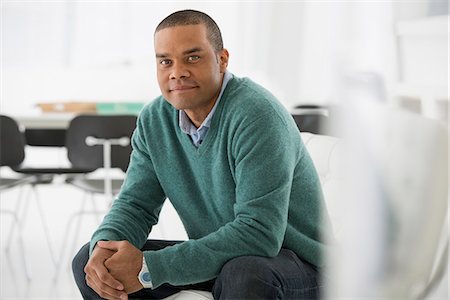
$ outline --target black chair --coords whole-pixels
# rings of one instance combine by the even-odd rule
[[[14,167],[20,165],[23,161],[25,157],[25,143],[22,131],[21,132],[17,123],[14,119],[4,115],[0,115],[0,132],[1,136],[0,151],[0,166]],[[26,176],[27,177],[15,178],[0,178],[0,190],[8,189],[22,184],[22,181],[26,181],[34,177]]]
[[[305,104],[305,105],[297,105],[291,113],[298,127],[301,132],[308,132],[316,134],[328,135],[333,136],[340,137],[339,128],[336,127],[336,124],[338,124],[340,116],[340,108],[334,105],[322,106],[324,105],[315,105]]]
[[[297,126],[301,132],[308,132],[316,134],[324,134],[326,133],[329,121],[328,118],[328,111],[327,107],[318,105],[303,104],[296,106],[292,112],[292,116],[296,122]]]
[[[301,132],[308,132],[316,134],[322,134],[327,135],[327,129],[329,121],[328,117],[324,115],[318,114],[293,114],[294,121],[296,122],[297,126]]]
[[[59,266],[61,266],[69,239],[71,228],[75,219],[79,218],[75,228],[75,235],[72,239],[72,246],[68,249],[75,249],[79,230],[76,229],[81,227],[82,215],[89,214],[98,216],[106,213],[106,210],[97,210],[93,196],[95,194],[105,194],[109,202],[108,207],[112,204],[113,198],[120,190],[123,180],[121,179],[112,179],[110,173],[112,168],[119,168],[124,174],[128,167],[130,156],[132,149],[130,144],[130,140],[135,128],[137,117],[134,115],[81,115],[76,117],[70,122],[66,137],[66,144],[69,161],[78,168],[84,169],[97,170],[103,168],[104,174],[103,178],[91,178],[87,175],[79,176],[73,176],[66,179],[67,183],[86,192],[79,210],[72,214],[67,224],[65,237],[60,254],[61,256]],[[86,210],[86,195],[90,195],[92,200],[93,210]],[[58,276],[58,270],[54,279],[57,280]]]
[[[122,184],[122,180],[113,180],[109,178],[109,172],[111,168],[119,168],[125,173],[127,169],[131,152],[130,138],[135,128],[137,117],[134,115],[80,115],[72,120],[67,131],[66,142],[69,160],[76,168],[95,170],[101,168],[105,168],[105,178],[100,180],[96,179],[87,179],[86,176],[75,176],[67,179],[66,182],[86,191],[86,192],[107,194],[111,196],[118,193]]]
[[[70,166],[56,167],[53,166],[49,167],[35,167],[24,164],[20,164],[13,167],[14,171],[22,174],[39,176],[41,179],[38,183],[40,184],[53,182],[54,176],[63,175],[67,178],[66,182],[95,193],[103,193],[101,186],[104,180],[94,180],[84,181],[85,176],[103,166],[101,146],[93,148],[88,147],[85,143],[84,132],[92,132],[95,137],[96,133],[101,135],[109,131],[123,133],[128,136],[135,126],[137,116],[131,115],[118,116],[80,115],[70,121],[69,127],[64,135],[65,139],[64,146],[60,142],[61,134],[58,133],[56,143],[51,140],[48,135],[41,135],[45,142],[39,142],[34,140],[26,143],[35,146],[66,147],[67,149]],[[117,157],[122,158],[119,165],[112,167],[119,167],[123,170],[126,170],[130,149],[114,149],[112,158],[117,165]],[[118,190],[119,186],[119,182],[113,181],[114,190]],[[128,125],[121,129],[117,127],[123,124]],[[104,123],[103,128],[100,124]]]
[[[32,176],[36,179],[32,182],[32,190],[36,199],[41,219],[49,249],[49,251],[53,264],[57,267],[58,262],[57,257],[52,245],[50,231],[46,221],[38,192],[36,186],[44,184],[51,184],[56,176],[65,176],[84,175],[93,171],[96,168],[88,167],[81,167],[73,164],[67,167],[43,166],[36,167],[23,162],[12,166],[11,167],[14,171],[23,175]],[[51,138],[55,138],[53,130],[52,132],[52,136],[42,135],[42,130],[40,135],[36,136],[32,136],[30,142],[26,138],[31,136],[27,133],[21,135],[25,138],[24,145],[43,147],[41,146],[50,147],[63,147],[60,142],[61,136],[60,132],[56,137],[57,143],[51,142]],[[29,202],[26,202],[23,208],[22,216],[27,214]],[[42,141],[38,141],[38,138],[42,138]]]
[[[13,119],[4,115],[0,115],[0,167],[6,167],[14,169],[24,161],[25,155],[25,139],[23,133],[20,129],[18,123]],[[31,279],[30,271],[26,259],[22,229],[23,225],[22,220],[25,216],[26,211],[21,213],[20,209],[22,205],[23,198],[23,189],[21,189],[14,209],[2,209],[0,212],[6,215],[10,215],[13,219],[7,239],[5,251],[9,253],[13,235],[17,227],[18,238],[23,258],[25,273],[28,280]],[[40,181],[48,181],[49,179],[44,176],[26,175],[10,172],[12,177],[0,176],[0,193],[10,189],[26,185],[33,186]],[[41,220],[46,231],[47,228],[44,216],[41,214]],[[49,239],[47,239],[48,244],[51,252],[52,248]],[[40,213],[42,213],[40,205],[38,205]],[[22,219],[18,215],[23,215]]]

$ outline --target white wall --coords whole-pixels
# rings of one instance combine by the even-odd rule
[[[284,97],[282,92],[286,87],[282,78],[291,78],[290,73],[272,72],[269,67],[280,58],[269,58],[269,49],[265,45],[271,41],[270,36],[278,35],[278,32],[270,30],[272,4],[245,3],[153,2],[117,2],[113,3],[101,2],[94,3],[82,2],[43,2],[39,3],[23,2],[7,2],[2,5],[2,93],[1,110],[8,113],[31,111],[34,103],[40,101],[148,101],[159,95],[159,89],[156,83],[153,50],[153,31],[160,20],[175,10],[186,8],[200,9],[211,15],[221,27],[225,43],[231,54],[229,69],[239,76],[250,76],[265,85],[286,102],[295,102],[295,97]]]
[[[181,1],[171,2],[81,2],[71,1],[39,2],[19,2],[7,1],[1,5],[2,29],[2,72],[1,111],[12,113],[31,111],[34,103],[40,101],[129,101],[148,101],[160,93],[156,83],[153,53],[153,31],[160,20],[175,10],[187,8],[199,9],[211,15],[217,22],[222,30],[225,46],[230,52],[230,70],[238,76],[248,76],[267,87],[288,107],[301,103],[326,103],[336,100],[336,73],[347,69],[380,74],[389,88],[396,75],[392,6],[390,2],[371,3],[294,1],[290,2],[242,2],[238,1],[202,2]]]

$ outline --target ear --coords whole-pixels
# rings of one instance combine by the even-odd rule
[[[219,56],[219,60],[221,74],[225,72],[228,65],[229,55],[228,51],[226,49],[222,49],[218,54]]]

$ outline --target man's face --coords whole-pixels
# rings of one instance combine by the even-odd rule
[[[206,28],[203,24],[195,25],[176,26],[163,29],[157,32],[154,37],[154,42],[156,57],[158,82],[163,96],[177,109],[195,113],[208,113],[213,106],[219,94],[223,76],[227,66],[228,60],[228,52],[224,49],[217,54],[208,39]]]

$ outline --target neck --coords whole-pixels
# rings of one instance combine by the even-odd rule
[[[213,108],[217,100],[219,95],[222,88],[224,76],[222,74],[222,82],[215,95],[213,99],[207,106],[196,109],[185,109],[184,111],[191,121],[193,125],[197,128],[199,128]]]
[[[185,109],[184,111],[191,121],[193,125],[197,128],[199,128],[206,118],[214,106],[217,100],[217,97],[207,108],[200,110],[202,111],[197,110],[193,110]]]

